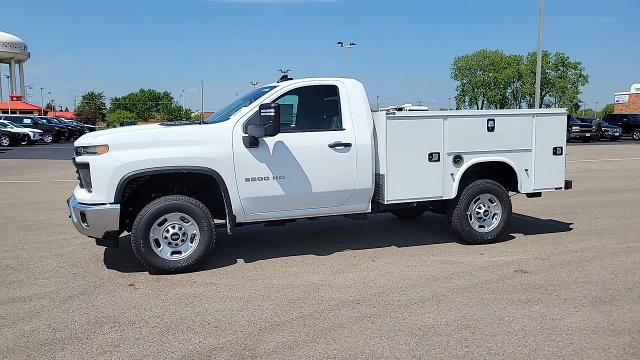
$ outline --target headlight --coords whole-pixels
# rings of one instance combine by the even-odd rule
[[[81,146],[75,147],[74,151],[76,156],[97,155],[101,155],[106,153],[110,150],[108,145],[94,145],[92,146]]]

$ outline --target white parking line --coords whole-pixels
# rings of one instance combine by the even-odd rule
[[[615,158],[611,159],[595,159],[575,160],[567,160],[567,163],[580,162],[594,162],[613,161],[619,161],[636,160],[640,160],[640,158]]]
[[[58,179],[54,180],[0,180],[0,183],[37,183],[56,182],[78,182],[78,180],[77,179],[73,180],[61,179]]]

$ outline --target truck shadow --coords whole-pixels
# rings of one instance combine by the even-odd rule
[[[250,263],[263,260],[305,255],[326,256],[345,251],[373,249],[392,247],[411,247],[458,242],[449,230],[446,219],[442,216],[429,214],[413,220],[399,220],[388,213],[369,216],[374,219],[359,221],[338,217],[325,218],[316,221],[302,220],[282,227],[265,227],[261,225],[255,225],[238,228],[232,238],[220,229],[217,233],[214,255],[201,271],[214,269],[233,265],[239,262]],[[560,233],[572,231],[572,223],[549,219],[543,219],[514,213],[509,232],[503,241],[509,241],[515,238],[514,234],[522,234],[526,236]],[[121,272],[142,272],[147,271],[137,261],[131,249],[128,235],[120,238],[120,248],[106,248],[104,252],[104,263],[107,268]]]

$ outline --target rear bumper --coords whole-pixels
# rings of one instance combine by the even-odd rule
[[[120,204],[112,204],[92,205],[82,204],[78,202],[74,195],[67,200],[70,212],[70,217],[77,231],[89,237],[96,238],[102,238],[107,232],[119,230]]]

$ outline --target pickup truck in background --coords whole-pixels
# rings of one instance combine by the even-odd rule
[[[572,184],[565,178],[566,110],[560,109],[473,111],[408,111],[372,112],[363,85],[356,80],[343,78],[313,78],[296,80],[288,79],[261,87],[238,99],[199,124],[170,123],[118,128],[85,134],[75,142],[75,163],[80,181],[68,201],[72,221],[78,231],[107,246],[117,246],[120,234],[129,231],[133,251],[140,262],[151,270],[170,273],[195,270],[205,262],[213,249],[215,237],[215,219],[224,224],[229,235],[240,225],[263,223],[279,224],[301,219],[340,215],[363,218],[370,213],[389,212],[401,218],[415,218],[428,211],[446,215],[455,234],[465,243],[484,244],[495,242],[507,232],[512,212],[510,192],[538,198],[543,192],[570,189]]]

